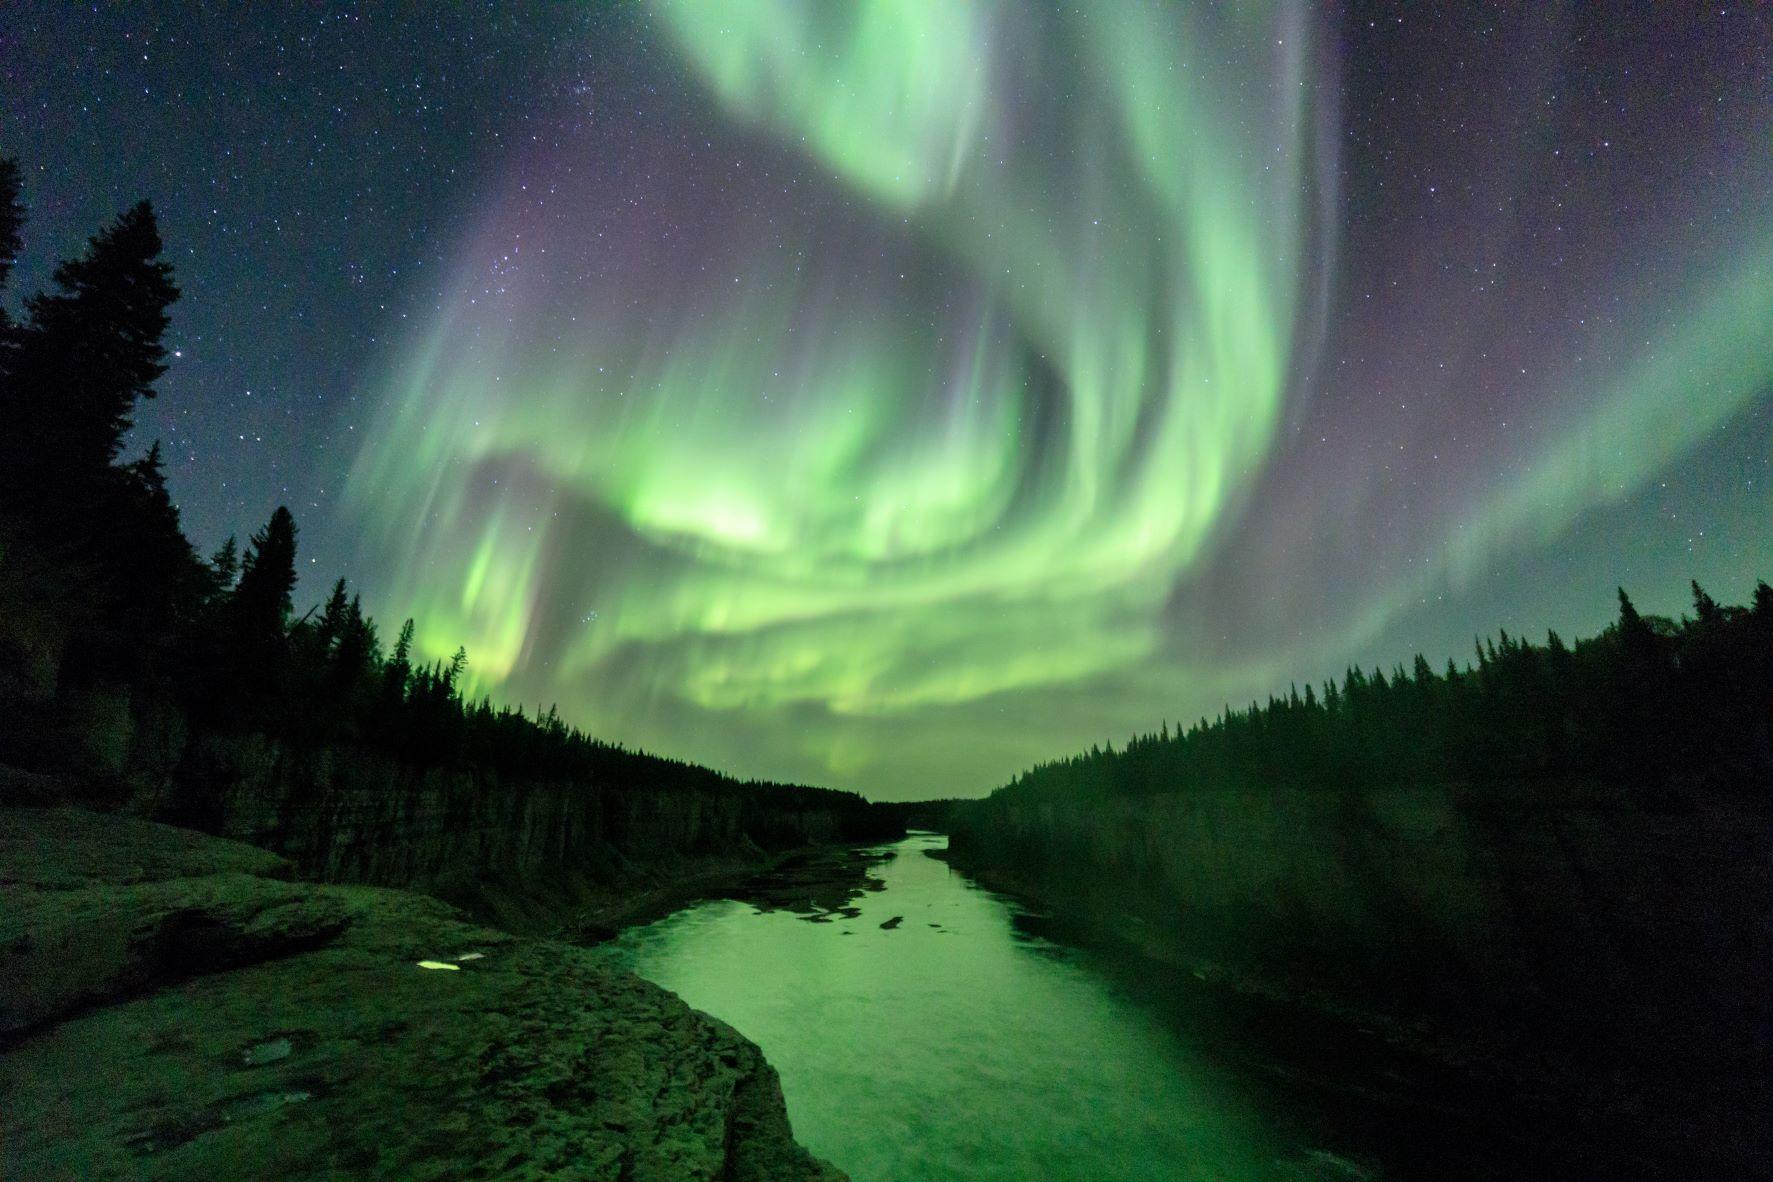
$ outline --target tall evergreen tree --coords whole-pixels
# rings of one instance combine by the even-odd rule
[[[404,622],[398,634],[395,646],[385,669],[384,695],[391,701],[397,701],[404,697],[412,673],[411,654],[415,629],[414,620],[409,617]]]
[[[1721,615],[1719,605],[1700,585],[1696,580],[1691,580],[1690,585],[1697,619],[1702,623],[1711,624],[1716,623]]]
[[[216,589],[223,594],[230,593],[235,586],[239,573],[239,557],[236,537],[230,534],[222,545],[211,558],[209,564]]]
[[[341,577],[336,580],[316,627],[316,639],[322,652],[330,652],[343,633],[346,625],[350,604],[347,594],[347,582]]]
[[[137,616],[142,625],[155,632],[170,626],[176,616],[200,595],[201,565],[182,531],[179,514],[167,487],[161,446],[157,440],[145,456],[122,469],[100,551],[117,596],[128,606],[133,604],[143,609]]]
[[[342,685],[355,685],[377,658],[377,645],[374,625],[363,616],[359,598],[353,595],[346,609],[344,620],[333,654],[334,681]]]
[[[233,596],[236,615],[245,640],[252,643],[283,638],[292,610],[292,596],[295,585],[296,527],[291,512],[281,505],[275,510],[265,526],[253,535],[242,564],[241,574]]]
[[[20,201],[21,179],[16,159],[0,156],[0,290],[4,290],[22,247],[21,235],[26,213]],[[4,309],[0,307],[0,330],[8,323]]]
[[[1628,636],[1650,636],[1648,627],[1623,587],[1618,587],[1617,594],[1619,609],[1619,628],[1622,638]]]
[[[0,380],[0,462],[0,482],[26,506],[66,509],[65,501],[95,484],[120,452],[138,399],[153,397],[153,382],[164,372],[166,312],[178,296],[169,265],[160,259],[162,246],[151,206],[145,201],[127,211],[89,243],[84,255],[57,268],[53,292],[27,300],[27,321],[13,332],[14,344]]]
[[[4,293],[12,269],[22,248],[21,234],[26,214],[20,199],[20,172],[15,158],[0,156],[0,296]],[[0,305],[0,509],[17,506],[11,503],[18,498],[7,496],[8,491],[21,486],[8,478],[4,469],[14,457],[14,448],[6,445],[6,432],[21,430],[23,425],[15,421],[5,392],[12,384],[11,373],[16,363],[17,332],[5,306]]]

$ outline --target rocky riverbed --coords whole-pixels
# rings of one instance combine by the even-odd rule
[[[0,1176],[37,1179],[468,1178],[837,1180],[844,1176],[793,1142],[776,1074],[752,1043],[658,987],[603,965],[585,948],[478,927],[438,900],[400,890],[294,882],[288,861],[252,846],[126,817],[67,809],[0,809]]]
[[[637,891],[580,913],[555,933],[576,943],[597,943],[614,937],[623,929],[661,919],[675,911],[706,899],[729,899],[749,904],[759,911],[790,911],[809,921],[823,923],[858,914],[853,901],[864,892],[882,889],[882,881],[870,872],[889,856],[877,849],[862,846],[829,844],[792,850],[779,855],[765,865],[733,864],[678,878],[660,887]]]

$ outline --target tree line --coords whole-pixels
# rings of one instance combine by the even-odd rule
[[[1172,732],[1166,722],[1159,732],[1034,767],[999,792],[1007,798],[1270,786],[1321,789],[1430,784],[1578,786],[1625,798],[1671,800],[1696,791],[1766,796],[1773,772],[1773,589],[1761,580],[1746,606],[1725,606],[1692,582],[1693,613],[1678,620],[1641,615],[1622,588],[1617,619],[1598,635],[1568,645],[1554,630],[1539,644],[1506,634],[1476,641],[1473,660],[1437,671],[1419,654],[1408,668],[1347,669],[1342,679],[1290,691]]]
[[[422,662],[414,652],[414,621],[406,620],[389,645],[343,578],[312,609],[296,613],[298,527],[289,509],[280,506],[241,548],[232,537],[211,557],[201,558],[183,531],[157,441],[139,456],[125,455],[136,409],[166,371],[168,313],[180,294],[163,249],[152,205],[144,201],[125,211],[53,272],[50,290],[29,296],[18,319],[0,306],[0,714],[0,761],[42,766],[56,761],[50,718],[58,704],[96,686],[127,687],[133,696],[174,702],[196,730],[262,734],[297,744],[358,744],[415,764],[469,763],[512,779],[576,780],[625,788],[736,791],[807,805],[860,811],[866,803],[855,794],[795,786],[737,782],[706,768],[602,742],[567,724],[553,707],[533,713],[464,694],[465,650],[448,661]],[[25,219],[17,161],[0,156],[0,295],[20,254]]]

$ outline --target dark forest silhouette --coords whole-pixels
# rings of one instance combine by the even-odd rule
[[[1506,634],[1476,642],[1475,659],[1462,669],[1451,660],[1440,674],[1419,654],[1409,669],[1348,669],[1343,680],[1289,692],[1172,733],[1168,728],[1132,739],[1121,751],[1099,749],[1036,767],[999,791],[1005,800],[1068,794],[1129,794],[1256,786],[1330,789],[1440,783],[1487,785],[1559,784],[1632,803],[1674,804],[1696,792],[1764,795],[1773,778],[1773,588],[1761,581],[1749,606],[1722,606],[1695,582],[1691,585],[1694,615],[1677,621],[1640,614],[1622,589],[1618,619],[1597,636],[1568,644],[1554,631],[1539,645]]]
[[[217,733],[257,733],[300,745],[356,744],[418,766],[465,763],[513,780],[571,780],[623,788],[731,791],[858,814],[867,806],[856,794],[796,786],[737,782],[706,768],[606,744],[565,723],[554,708],[532,714],[464,696],[465,651],[446,662],[420,663],[413,652],[413,621],[406,620],[389,649],[343,578],[313,610],[296,613],[298,528],[288,508],[279,507],[240,551],[233,537],[205,561],[185,536],[167,488],[159,443],[136,459],[123,456],[135,409],[166,369],[168,310],[179,297],[149,203],[128,209],[54,272],[52,291],[29,297],[17,322],[0,307],[0,715],[0,762],[48,770],[69,762],[64,703],[95,687],[125,687],[134,698],[173,701],[195,730]],[[20,250],[24,220],[17,162],[0,157],[0,294]]]

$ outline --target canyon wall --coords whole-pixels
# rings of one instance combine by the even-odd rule
[[[356,745],[301,746],[254,735],[192,734],[176,708],[113,693],[85,697],[72,708],[60,703],[54,722],[73,738],[55,749],[77,748],[76,758],[58,760],[70,775],[0,792],[0,801],[33,804],[74,803],[123,811],[250,843],[289,858],[305,878],[417,889],[463,907],[479,919],[520,931],[559,931],[646,894],[710,876],[744,873],[787,851],[828,842],[883,840],[903,834],[903,823],[852,794],[809,788],[749,785],[690,768],[673,785],[518,778],[462,762],[419,765]]]
[[[1643,809],[1590,792],[1585,802],[1548,793],[1422,788],[1360,792],[1210,791],[1094,797],[992,798],[950,811],[951,858],[962,869],[1044,901],[1066,916],[1234,985],[1305,1002],[1362,1021],[1379,1021],[1509,1047],[1504,1057],[1556,1050],[1673,1070],[1758,1072],[1773,1044],[1773,825],[1764,806],[1748,802]]]

